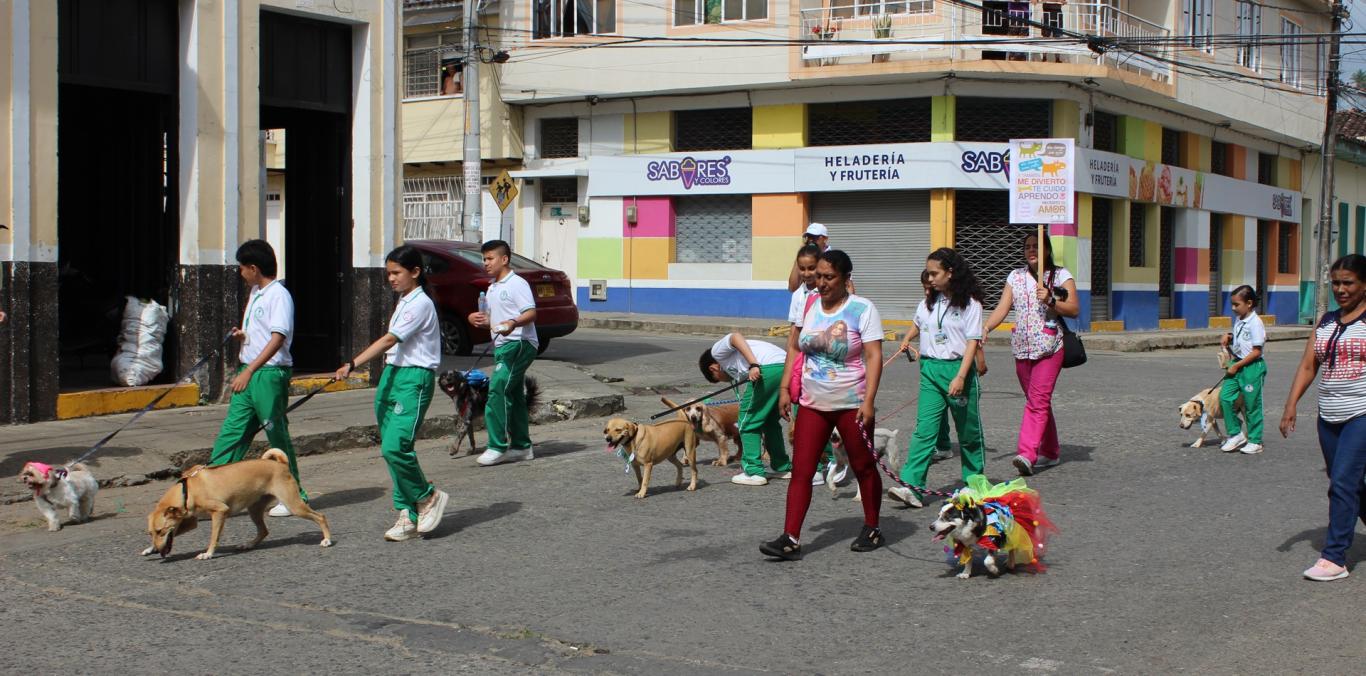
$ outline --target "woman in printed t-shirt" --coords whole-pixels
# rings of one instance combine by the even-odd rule
[[[865,523],[851,549],[858,552],[873,551],[883,543],[878,525],[882,485],[863,431],[872,429],[876,394],[881,374],[883,329],[878,311],[870,301],[848,292],[846,284],[853,267],[848,255],[835,249],[822,254],[816,270],[820,299],[811,305],[789,338],[783,382],[789,381],[798,355],[802,355],[802,386],[795,422],[793,470],[788,492],[784,532],[778,538],[759,547],[763,555],[792,561],[801,557],[799,533],[811,500],[812,480],[819,457],[834,428],[839,430],[860,487]],[[782,388],[779,408],[784,417],[790,417],[791,394],[788,388]]]
[[[1067,269],[1055,264],[1050,238],[1044,237],[1044,284],[1040,284],[1034,273],[1038,269],[1039,241],[1036,233],[1029,233],[1024,240],[1024,264],[1009,273],[1000,300],[985,324],[984,335],[998,327],[1013,307],[1016,319],[1011,335],[1011,346],[1016,362],[1017,377],[1027,398],[1018,437],[1016,458],[1012,462],[1022,476],[1032,475],[1035,469],[1056,465],[1059,461],[1060,447],[1051,400],[1063,363],[1062,336],[1059,324],[1066,317],[1077,317],[1080,308],[1073,277]]]
[[[1351,546],[1357,518],[1366,523],[1366,492],[1362,489],[1366,475],[1366,256],[1351,254],[1336,260],[1330,271],[1333,294],[1340,308],[1326,313],[1319,321],[1313,339],[1307,343],[1279,424],[1284,437],[1296,428],[1296,405],[1322,367],[1318,396],[1318,428],[1319,440],[1329,480],[1329,523],[1320,559],[1302,574],[1307,578],[1319,581],[1337,580],[1348,576],[1346,555]]]

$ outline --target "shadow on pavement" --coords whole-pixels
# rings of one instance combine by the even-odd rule
[[[467,509],[445,515],[440,526],[434,531],[426,535],[426,539],[437,539],[457,533],[469,527],[475,526],[509,516],[518,512],[522,509],[522,502],[505,501],[491,504],[487,506]]]
[[[318,495],[310,500],[310,506],[319,511],[330,508],[368,502],[379,498],[389,493],[386,489],[379,487],[363,487],[329,492]]]

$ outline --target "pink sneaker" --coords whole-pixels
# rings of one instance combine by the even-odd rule
[[[1319,559],[1314,566],[1304,571],[1303,576],[1308,579],[1318,581],[1331,581],[1341,579],[1347,577],[1349,573],[1347,569],[1325,559]]]

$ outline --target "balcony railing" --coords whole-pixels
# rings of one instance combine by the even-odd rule
[[[1103,61],[1165,81],[1170,80],[1170,48],[1160,39],[1144,42],[1143,38],[1167,38],[1169,29],[1103,2],[1076,3],[982,2],[986,11],[945,0],[832,0],[833,6],[801,10],[804,63],[814,67],[895,60],[962,59],[986,58],[1073,63],[1096,63]],[[1138,39],[1144,44],[1127,49],[1114,49],[1098,55],[1079,41],[1065,37],[1075,33],[1103,38]]]

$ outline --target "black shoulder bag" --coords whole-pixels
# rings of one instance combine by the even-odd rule
[[[1087,363],[1087,358],[1085,348],[1079,335],[1073,331],[1068,325],[1065,317],[1058,315],[1059,329],[1062,333],[1063,368],[1071,368]],[[1055,274],[1055,270],[1050,276],[1049,286],[1052,291],[1052,281]],[[1065,298],[1066,292],[1064,288],[1063,292]]]

